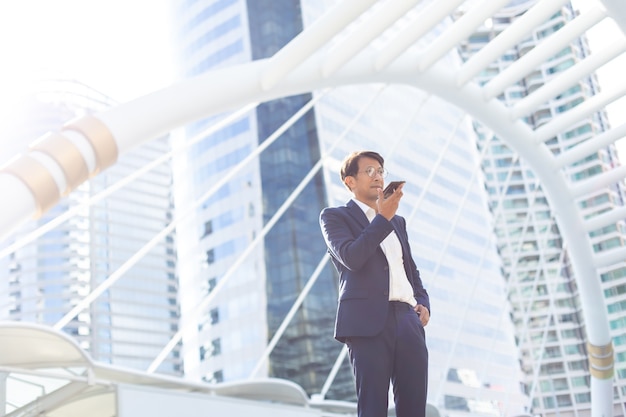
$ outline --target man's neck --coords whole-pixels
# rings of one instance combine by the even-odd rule
[[[376,199],[371,202],[365,201],[353,195],[353,199],[358,201],[366,205],[371,208],[377,213]]]

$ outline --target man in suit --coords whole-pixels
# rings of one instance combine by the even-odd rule
[[[387,417],[389,381],[393,384],[394,399],[397,417],[424,417],[426,405],[428,352],[425,343],[424,327],[430,319],[429,297],[423,286],[410,250],[405,220],[396,214],[402,195],[402,184],[387,199],[383,198],[384,179],[386,175],[383,156],[373,151],[359,151],[346,156],[341,168],[341,179],[354,196],[345,206],[324,209],[320,215],[321,230],[340,278],[339,300],[334,337],[347,345],[356,383],[358,417]]]

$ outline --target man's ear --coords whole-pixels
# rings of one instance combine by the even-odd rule
[[[344,182],[349,189],[352,190],[355,184],[355,178],[351,176],[347,176],[344,181]]]

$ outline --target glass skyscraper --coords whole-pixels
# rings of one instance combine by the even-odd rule
[[[91,199],[169,150],[168,138],[160,138],[122,157],[116,165],[83,184],[63,199],[38,221],[29,223],[17,231],[5,243],[5,247],[20,240],[41,226],[71,210],[72,215],[45,234],[19,247],[2,260],[0,302],[2,319],[32,322],[54,325],[85,297],[113,274],[171,221],[173,202],[171,195],[171,168],[169,162],[158,166],[102,200],[87,204]],[[153,359],[178,329],[177,279],[175,273],[175,236],[171,234],[160,241],[113,285],[63,327],[96,361],[143,370],[147,369]],[[40,93],[35,95],[25,108],[24,122],[14,127],[15,140],[25,145],[48,131],[58,131],[65,122],[87,112],[102,110],[113,104],[110,99],[79,83],[67,81],[51,81],[43,84]],[[182,367],[177,346],[158,370],[167,374],[182,375]]]
[[[566,245],[561,236],[541,185],[523,160],[519,160],[514,152],[484,127],[476,123],[481,149],[487,154],[482,163],[495,222],[495,228],[507,283],[508,297],[512,304],[517,340],[520,348],[527,388],[532,398],[532,413],[547,416],[573,416],[588,415],[590,408],[590,378],[585,328],[594,324],[584,322],[575,277],[572,270]],[[616,361],[615,392],[615,414],[623,416],[626,394],[626,373],[623,366],[626,361],[626,303],[623,296],[626,283],[626,261],[600,270],[606,304],[596,306],[608,310]],[[548,61],[502,93],[499,99],[511,106],[590,54],[586,39],[580,38],[571,42]],[[480,83],[486,83],[549,36],[577,16],[570,4],[566,4],[524,40],[495,61],[480,74]],[[571,86],[527,116],[525,120],[534,130],[562,113],[586,101],[599,91],[597,79],[593,76]],[[468,59],[525,13],[536,1],[514,1],[496,14],[460,47],[462,56]],[[609,125],[605,112],[598,112],[579,121],[547,142],[553,154],[560,154],[573,146],[605,131]],[[616,207],[624,206],[625,192],[623,181],[612,187],[600,188],[576,202],[587,219]],[[603,172],[619,164],[615,148],[611,145],[567,167],[566,171],[572,181],[581,181]],[[589,235],[596,253],[625,245],[626,227],[622,220],[600,230],[592,230]]]
[[[503,277],[481,172],[474,131],[466,115],[447,103],[405,86],[368,85],[341,88],[273,100],[237,116],[216,130],[209,129],[229,115],[216,115],[187,127],[175,140],[176,146],[191,145],[191,150],[173,162],[177,207],[193,206],[198,208],[177,230],[185,375],[214,382],[269,376],[297,381],[310,395],[320,392],[343,346],[331,338],[337,299],[336,275],[328,263],[317,268],[326,252],[317,221],[321,207],[345,203],[350,196],[337,175],[342,157],[356,149],[372,149],[384,154],[390,178],[407,180],[401,213],[407,219],[413,252],[431,296],[433,315],[427,331],[431,359],[429,401],[442,410],[455,410],[492,415],[514,415],[529,411],[529,400],[525,395]],[[284,0],[280,1],[198,0],[174,2],[182,77],[191,77],[208,71],[271,56],[334,2]],[[322,272],[267,361],[257,373],[259,358],[316,268]],[[327,399],[353,400],[355,396],[349,363],[344,359],[329,391],[324,393]],[[313,99],[317,104],[291,125],[262,153],[244,166],[237,165],[269,139],[298,109]],[[459,56],[449,56],[450,65],[460,65]],[[298,185],[311,172],[310,180],[304,187]],[[212,191],[226,175],[230,180]],[[292,200],[288,200],[295,189],[300,193]]]

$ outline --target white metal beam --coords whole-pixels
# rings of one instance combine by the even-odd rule
[[[479,51],[473,55],[471,59],[464,63],[458,73],[457,80],[457,86],[462,86],[500,56],[520,42],[528,33],[540,23],[545,21],[557,10],[571,0],[552,0],[538,2],[510,25],[494,39],[492,40]]]
[[[605,131],[589,140],[580,143],[555,157],[554,169],[557,170],[563,167],[574,163],[592,154],[600,149],[605,148],[622,138],[626,137],[626,123],[610,130]]]
[[[501,93],[509,86],[513,84],[519,80],[553,56],[559,52],[588,29],[596,24],[606,17],[606,11],[599,7],[595,7],[586,13],[579,16],[560,29],[535,47],[486,84],[484,88],[484,98],[487,100],[495,97]]]
[[[604,91],[587,99],[582,103],[564,113],[555,117],[549,122],[536,129],[534,135],[534,140],[538,142],[544,142],[567,130],[569,127],[574,125],[581,120],[592,115],[593,113],[604,110],[607,105],[626,95],[626,81],[622,81],[620,85],[612,91]]]
[[[491,16],[502,7],[507,4],[510,0],[483,0],[480,4],[474,5],[471,9],[452,25],[427,48],[419,58],[418,70],[422,72],[429,68],[438,60],[463,40],[470,36],[485,20]]]
[[[421,0],[390,0],[385,7],[378,10],[359,23],[359,27],[355,28],[347,37],[337,44],[331,47],[326,56],[321,69],[323,77],[328,77],[334,73],[338,69],[360,52],[385,30],[402,17]]]
[[[268,90],[320,48],[324,46],[328,41],[379,0],[353,0],[339,2],[336,6],[314,22],[274,55],[270,59],[261,76],[261,85],[264,90]]]
[[[626,207],[623,206],[603,213],[589,219],[585,220],[585,228],[587,232],[590,232],[624,220],[626,220]],[[626,257],[622,258],[626,260]]]
[[[516,119],[529,114],[542,104],[574,85],[589,75],[600,67],[626,51],[626,40],[617,40],[610,43],[603,49],[590,55],[580,62],[560,74],[526,97],[517,102],[511,109],[511,118]]]
[[[452,13],[456,7],[457,7],[466,0],[450,0],[446,2],[438,1],[432,2],[422,11],[414,22],[408,26],[393,39],[380,51],[375,63],[375,70],[378,71],[382,70],[403,53],[423,36],[440,23],[440,21]]]
[[[586,195],[603,188],[608,187],[622,180],[626,177],[626,164],[594,176],[586,180],[577,182],[571,185],[571,193],[574,198],[580,198]]]
[[[594,264],[597,268],[601,268],[606,267],[620,263],[626,263],[626,247],[620,247],[614,249],[602,252],[595,255],[594,260]]]

